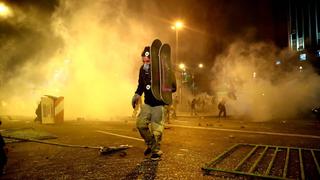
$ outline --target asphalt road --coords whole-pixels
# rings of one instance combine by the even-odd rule
[[[320,149],[320,122],[315,120],[286,120],[267,122],[252,122],[234,119],[221,120],[205,117],[180,117],[176,120],[172,120],[166,127],[163,138],[162,149],[164,153],[160,161],[153,161],[143,156],[145,146],[135,127],[135,120],[123,117],[113,121],[91,121],[87,120],[77,121],[67,121],[63,124],[51,125],[36,124],[31,121],[10,120],[4,121],[1,129],[6,129],[30,127],[51,133],[59,138],[47,141],[71,144],[97,146],[115,146],[126,144],[134,146],[126,151],[126,156],[122,153],[115,153],[111,155],[100,155],[98,149],[73,148],[29,142],[11,143],[6,145],[9,149],[9,160],[7,166],[7,173],[0,179],[228,179],[246,179],[247,177],[221,173],[205,174],[200,168],[233,145],[238,143],[259,144]],[[292,175],[296,172],[299,168],[290,171]],[[320,154],[315,155],[320,163]],[[234,167],[234,162],[230,162],[230,166]],[[316,175],[311,178],[320,177]]]

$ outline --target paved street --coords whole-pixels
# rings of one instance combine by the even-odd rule
[[[134,146],[126,151],[127,155],[117,153],[110,155],[100,155],[97,149],[73,148],[29,142],[13,143],[8,144],[9,152],[9,160],[6,174],[2,179],[223,179],[227,178],[236,179],[241,177],[225,174],[205,175],[201,169],[208,162],[234,144],[239,143],[260,144],[320,149],[320,122],[315,120],[293,120],[266,122],[251,122],[235,119],[219,120],[213,117],[179,117],[166,126],[162,146],[164,153],[161,161],[152,161],[142,156],[145,146],[136,129],[134,119],[128,118],[121,118],[111,121],[91,121],[87,120],[77,121],[68,121],[59,125],[40,125],[30,121],[8,120],[3,121],[2,129],[21,128],[31,127],[37,130],[43,130],[59,137],[48,141],[69,144],[100,146],[115,146],[123,144],[128,144]]]

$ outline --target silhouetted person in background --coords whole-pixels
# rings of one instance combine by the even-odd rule
[[[226,114],[226,110],[225,103],[226,105],[225,99],[223,99],[219,102],[218,106],[219,112],[219,119],[220,119],[222,114],[223,114],[223,118],[224,116],[225,120],[227,115]]]
[[[197,115],[196,110],[196,103],[197,101],[194,97],[193,100],[191,102],[191,117],[193,115]]]

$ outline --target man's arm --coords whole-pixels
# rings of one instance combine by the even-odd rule
[[[137,90],[136,90],[134,95],[132,99],[132,106],[134,109],[136,105],[138,100],[139,100],[141,95],[143,94],[144,86],[143,74],[142,70],[143,72],[142,68],[140,68],[139,75],[138,85]]]
[[[139,75],[138,86],[136,92],[135,90],[135,94],[138,94],[140,97],[143,93],[144,87],[143,74],[143,70],[144,69],[140,68]]]

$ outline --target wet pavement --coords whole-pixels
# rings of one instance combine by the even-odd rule
[[[237,143],[262,144],[270,145],[320,149],[320,121],[303,119],[299,120],[283,120],[264,122],[255,122],[233,119],[219,120],[214,117],[194,117],[182,116],[166,125],[162,145],[163,155],[161,161],[153,161],[143,155],[145,146],[136,129],[134,119],[125,117],[110,121],[91,121],[87,120],[75,121],[67,121],[63,124],[51,125],[41,125],[31,121],[9,120],[3,121],[1,129],[31,127],[35,129],[45,131],[58,137],[48,141],[61,143],[94,146],[116,146],[126,144],[134,146],[127,150],[126,154],[120,153],[115,153],[111,155],[100,155],[98,149],[73,148],[29,142],[13,143],[8,144],[9,152],[9,159],[7,167],[7,174],[0,179],[229,179],[248,178],[226,174],[216,174],[206,175],[201,169],[204,165],[233,145]]]

